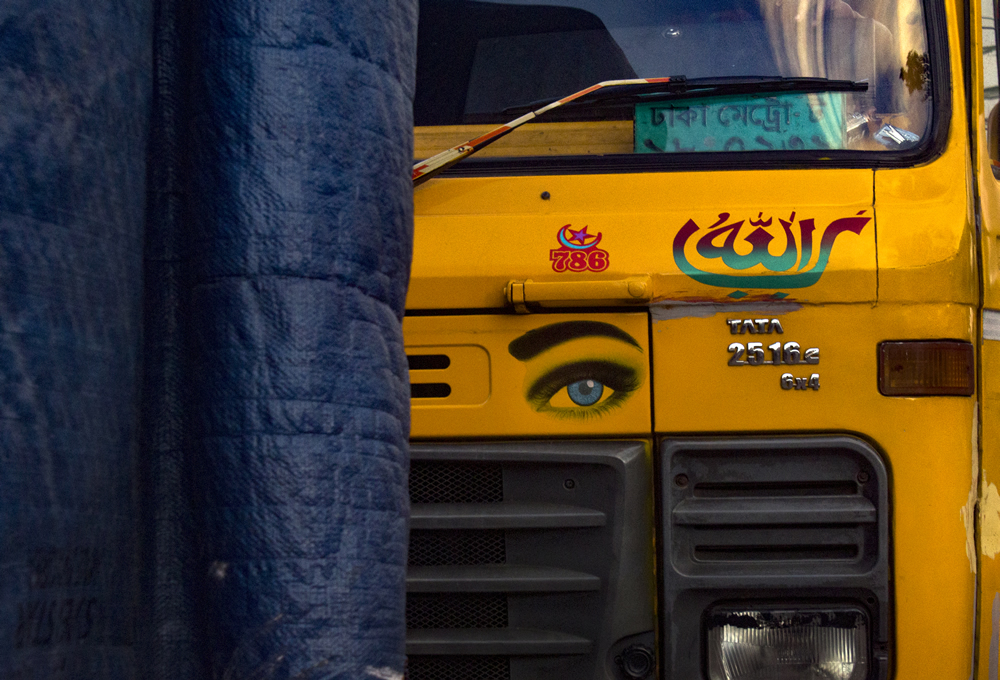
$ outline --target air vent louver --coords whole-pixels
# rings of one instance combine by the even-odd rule
[[[887,672],[890,611],[888,473],[878,454],[866,442],[848,437],[793,437],[779,438],[676,439],[663,442],[663,585],[667,627],[664,643],[667,677],[697,677],[700,656],[690,651],[702,647],[701,622],[705,610],[720,603],[823,601],[865,608],[871,618],[879,656],[874,660],[879,678]]]
[[[750,451],[738,447],[674,452],[670,460],[672,561],[684,574],[732,574],[739,564],[741,574],[811,574],[821,570],[830,573],[866,573],[878,559],[877,505],[881,485],[872,464],[849,449],[790,450],[780,447]]]

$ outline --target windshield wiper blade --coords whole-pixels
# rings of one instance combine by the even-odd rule
[[[808,77],[777,77],[753,76],[686,79],[683,75],[657,78],[603,81],[561,99],[540,101],[506,110],[502,113],[512,113],[522,110],[526,112],[511,121],[492,130],[481,136],[448,149],[414,165],[412,175],[414,187],[503,137],[522,125],[561,106],[599,105],[612,102],[623,104],[735,94],[776,94],[786,92],[813,93],[839,91],[867,91],[868,82]]]
[[[870,89],[867,81],[836,80],[818,77],[737,76],[733,77],[707,77],[690,79],[682,76],[670,77],[670,85],[664,86],[638,84],[607,91],[597,91],[565,103],[572,107],[609,103],[618,104],[634,104],[666,100],[745,94],[816,93],[841,91],[862,92]],[[513,115],[536,109],[556,100],[546,99],[504,109],[500,114]]]

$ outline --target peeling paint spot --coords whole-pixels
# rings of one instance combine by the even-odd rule
[[[650,306],[650,313],[653,320],[658,321],[685,318],[708,318],[721,313],[728,313],[773,312],[780,313],[796,311],[802,308],[801,304],[793,302],[765,302],[734,304],[702,303],[689,303],[674,301],[655,303]]]
[[[378,680],[403,680],[404,674],[389,667],[377,667],[369,666],[365,668],[365,674]]]
[[[980,506],[981,550],[983,555],[992,559],[1000,552],[1000,493],[994,483],[987,483],[984,473],[983,480],[983,492]]]
[[[971,572],[975,574],[977,570],[976,565],[977,560],[975,542],[975,516],[977,497],[977,488],[979,481],[978,454],[978,404],[973,411],[971,440],[972,446],[971,480],[969,493],[966,504],[960,510],[960,515],[966,530],[966,553],[969,560]],[[997,529],[1000,530],[1000,513],[997,517]],[[1000,531],[996,534],[1000,540]],[[983,482],[985,486],[985,475]]]
[[[995,484],[987,482],[985,469],[982,474],[981,485],[981,496],[979,500],[979,515],[981,552],[983,556],[993,559],[1000,551],[1000,492]],[[978,436],[973,442],[978,446]]]

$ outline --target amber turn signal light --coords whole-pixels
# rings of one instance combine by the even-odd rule
[[[971,343],[955,341],[889,341],[879,344],[879,390],[885,396],[971,396],[975,390],[974,350]]]

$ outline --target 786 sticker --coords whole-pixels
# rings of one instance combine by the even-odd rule
[[[561,247],[550,250],[550,259],[553,271],[558,272],[570,271],[575,272],[590,271],[601,272],[609,267],[609,253],[597,247],[601,240],[602,236],[600,232],[595,235],[587,234],[587,226],[577,230],[573,229],[571,224],[567,224],[559,229],[556,235]]]

